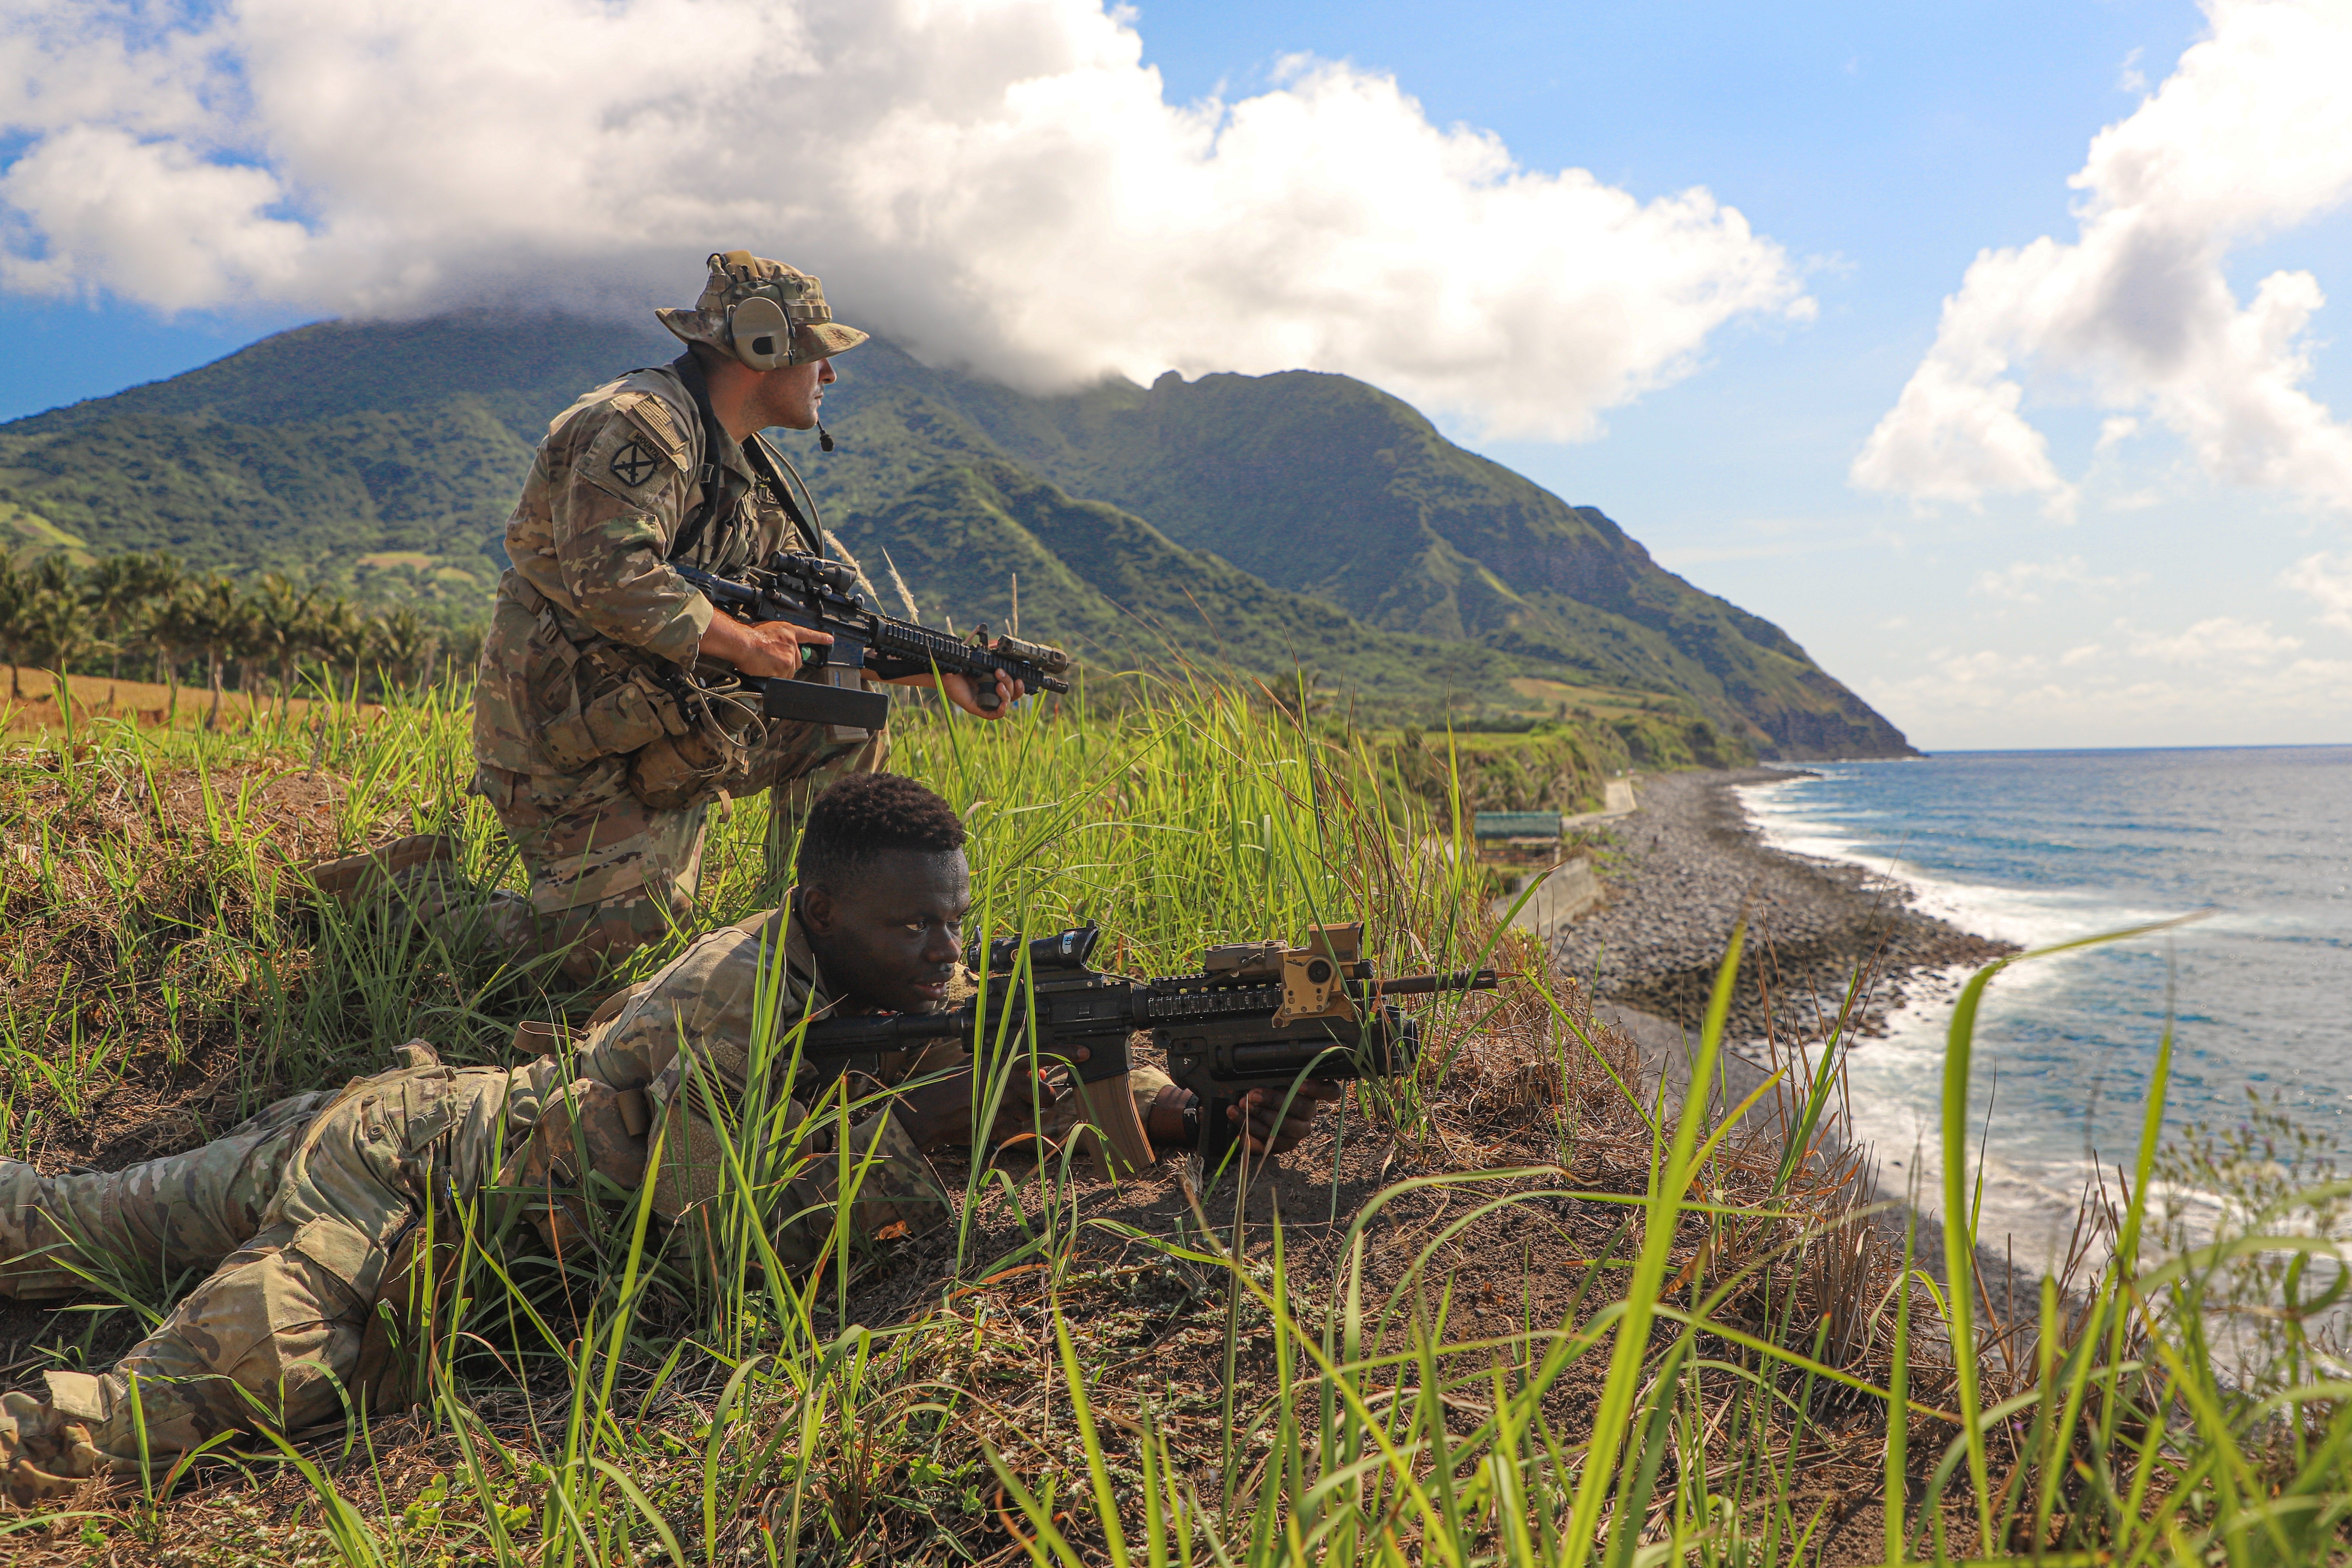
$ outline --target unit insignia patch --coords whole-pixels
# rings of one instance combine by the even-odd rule
[[[611,472],[625,484],[632,488],[642,486],[660,466],[659,458],[642,441],[632,438],[615,452],[609,464]]]

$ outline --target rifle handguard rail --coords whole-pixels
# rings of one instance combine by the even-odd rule
[[[834,635],[834,645],[803,647],[803,685],[823,680],[828,671],[868,670],[884,680],[932,673],[961,675],[976,682],[975,699],[983,710],[997,706],[994,678],[1001,672],[1034,692],[1068,693],[1072,660],[1063,649],[1007,636],[987,640],[983,625],[971,642],[868,607],[853,572],[846,564],[803,552],[779,551],[761,564],[730,577],[682,563],[673,565],[679,576],[714,603],[752,624],[779,620]],[[821,700],[782,680],[761,679],[769,716],[847,721],[847,712],[834,718]]]

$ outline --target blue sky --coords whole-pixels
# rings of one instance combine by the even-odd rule
[[[1542,371],[1519,370],[1519,403],[1483,405],[1475,384],[1384,374],[1301,328],[1299,361],[1362,373],[1433,407],[1447,431],[1577,502],[1600,506],[1697,584],[1776,620],[1927,748],[2352,741],[2352,555],[2342,554],[2352,492],[2335,489],[2341,414],[2352,405],[2352,352],[2332,345],[2347,300],[2309,310],[2300,390],[2324,405],[2263,477],[2251,457],[2198,447],[2197,374],[2126,384],[2073,337],[2025,324],[2027,291],[1980,279],[1946,338],[1938,321],[1981,251],[2079,242],[2084,297],[2114,291],[2075,215],[2092,193],[2069,187],[2102,129],[2131,119],[2174,75],[2186,48],[2221,31],[2227,45],[2266,19],[2262,0],[2218,8],[2116,0],[2105,4],[1926,6],[1144,5],[1127,17],[1171,104],[1270,102],[1297,82],[1297,55],[1393,79],[1434,125],[1490,132],[1522,172],[1582,170],[1643,205],[1701,186],[1785,253],[1783,288],[1811,301],[1795,314],[1762,296],[1704,327],[1647,391],[1581,390],[1599,428],[1586,439],[1492,437],[1542,398]],[[22,271],[0,303],[0,416],[11,416],[181,371],[320,310],[315,286],[220,284],[174,315],[141,301],[176,297],[154,281],[45,299]],[[1959,467],[1889,457],[1859,489],[1855,462],[1925,363],[1964,362],[1989,342],[2015,361],[2026,419],[2047,458],[2010,462],[2014,485],[1956,493]],[[2210,195],[2159,217],[2234,227],[2215,263],[2241,308],[2273,273],[2310,272],[2320,292],[2352,289],[2352,217],[2331,164],[2246,211]],[[1912,416],[1927,451],[1999,401],[1995,384]],[[2197,144],[2202,133],[2150,114],[2137,122],[2154,146]],[[1187,371],[1215,367],[1220,345],[1158,351]],[[2210,100],[2253,90],[2207,60]],[[828,258],[828,285],[845,301],[853,277]],[[2240,365],[2252,384],[2275,364]]]

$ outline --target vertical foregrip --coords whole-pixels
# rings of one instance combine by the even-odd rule
[[[1200,1157],[1202,1192],[1212,1191],[1223,1180],[1237,1173],[1239,1158],[1236,1149],[1239,1135],[1229,1112],[1241,1102],[1234,1096],[1201,1095],[1198,1153]]]

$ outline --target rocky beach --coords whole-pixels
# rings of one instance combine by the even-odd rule
[[[1832,1026],[1857,974],[1862,976],[1852,1029],[1864,1037],[1883,1032],[1885,1019],[1931,977],[1956,965],[1977,965],[2015,950],[1915,910],[1903,886],[1847,863],[1785,854],[1766,845],[1746,815],[1735,786],[1790,776],[1784,770],[1751,769],[1658,774],[1640,781],[1636,812],[1590,830],[1587,836],[1605,896],[1595,908],[1548,932],[1556,963],[1598,995],[1696,1028],[1734,928],[1744,917],[1748,931],[1729,1028],[1734,1043],[1791,1045],[1822,1037]]]
[[[1883,1035],[1888,1016],[1953,974],[2017,950],[1916,910],[1904,885],[1846,862],[1788,854],[1767,845],[1745,811],[1737,786],[1790,777],[1788,770],[1755,769],[1653,774],[1638,782],[1636,812],[1587,830],[1604,897],[1582,915],[1552,927],[1548,939],[1559,967],[1588,983],[1601,1016],[1627,1034],[1673,1100],[1687,1082],[1689,1055],[1732,928],[1745,917],[1748,932],[1714,1100],[1716,1114],[1739,1103],[1795,1048],[1823,1038],[1860,973],[1850,1037]],[[1935,1215],[1902,1206],[1900,1183],[1888,1184],[1877,1150],[1856,1150],[1879,1199],[1898,1201],[1875,1219],[1890,1246],[1898,1246],[1906,1222],[1916,1225],[1921,1267],[1943,1279],[1941,1227]],[[1989,1300],[2005,1306],[2032,1299],[2039,1276],[2000,1245],[1976,1250]],[[1773,1092],[1745,1120],[1764,1138],[1778,1141],[1796,1097]],[[1822,1132],[1832,1158],[1849,1148],[1843,1117],[1834,1112]]]

